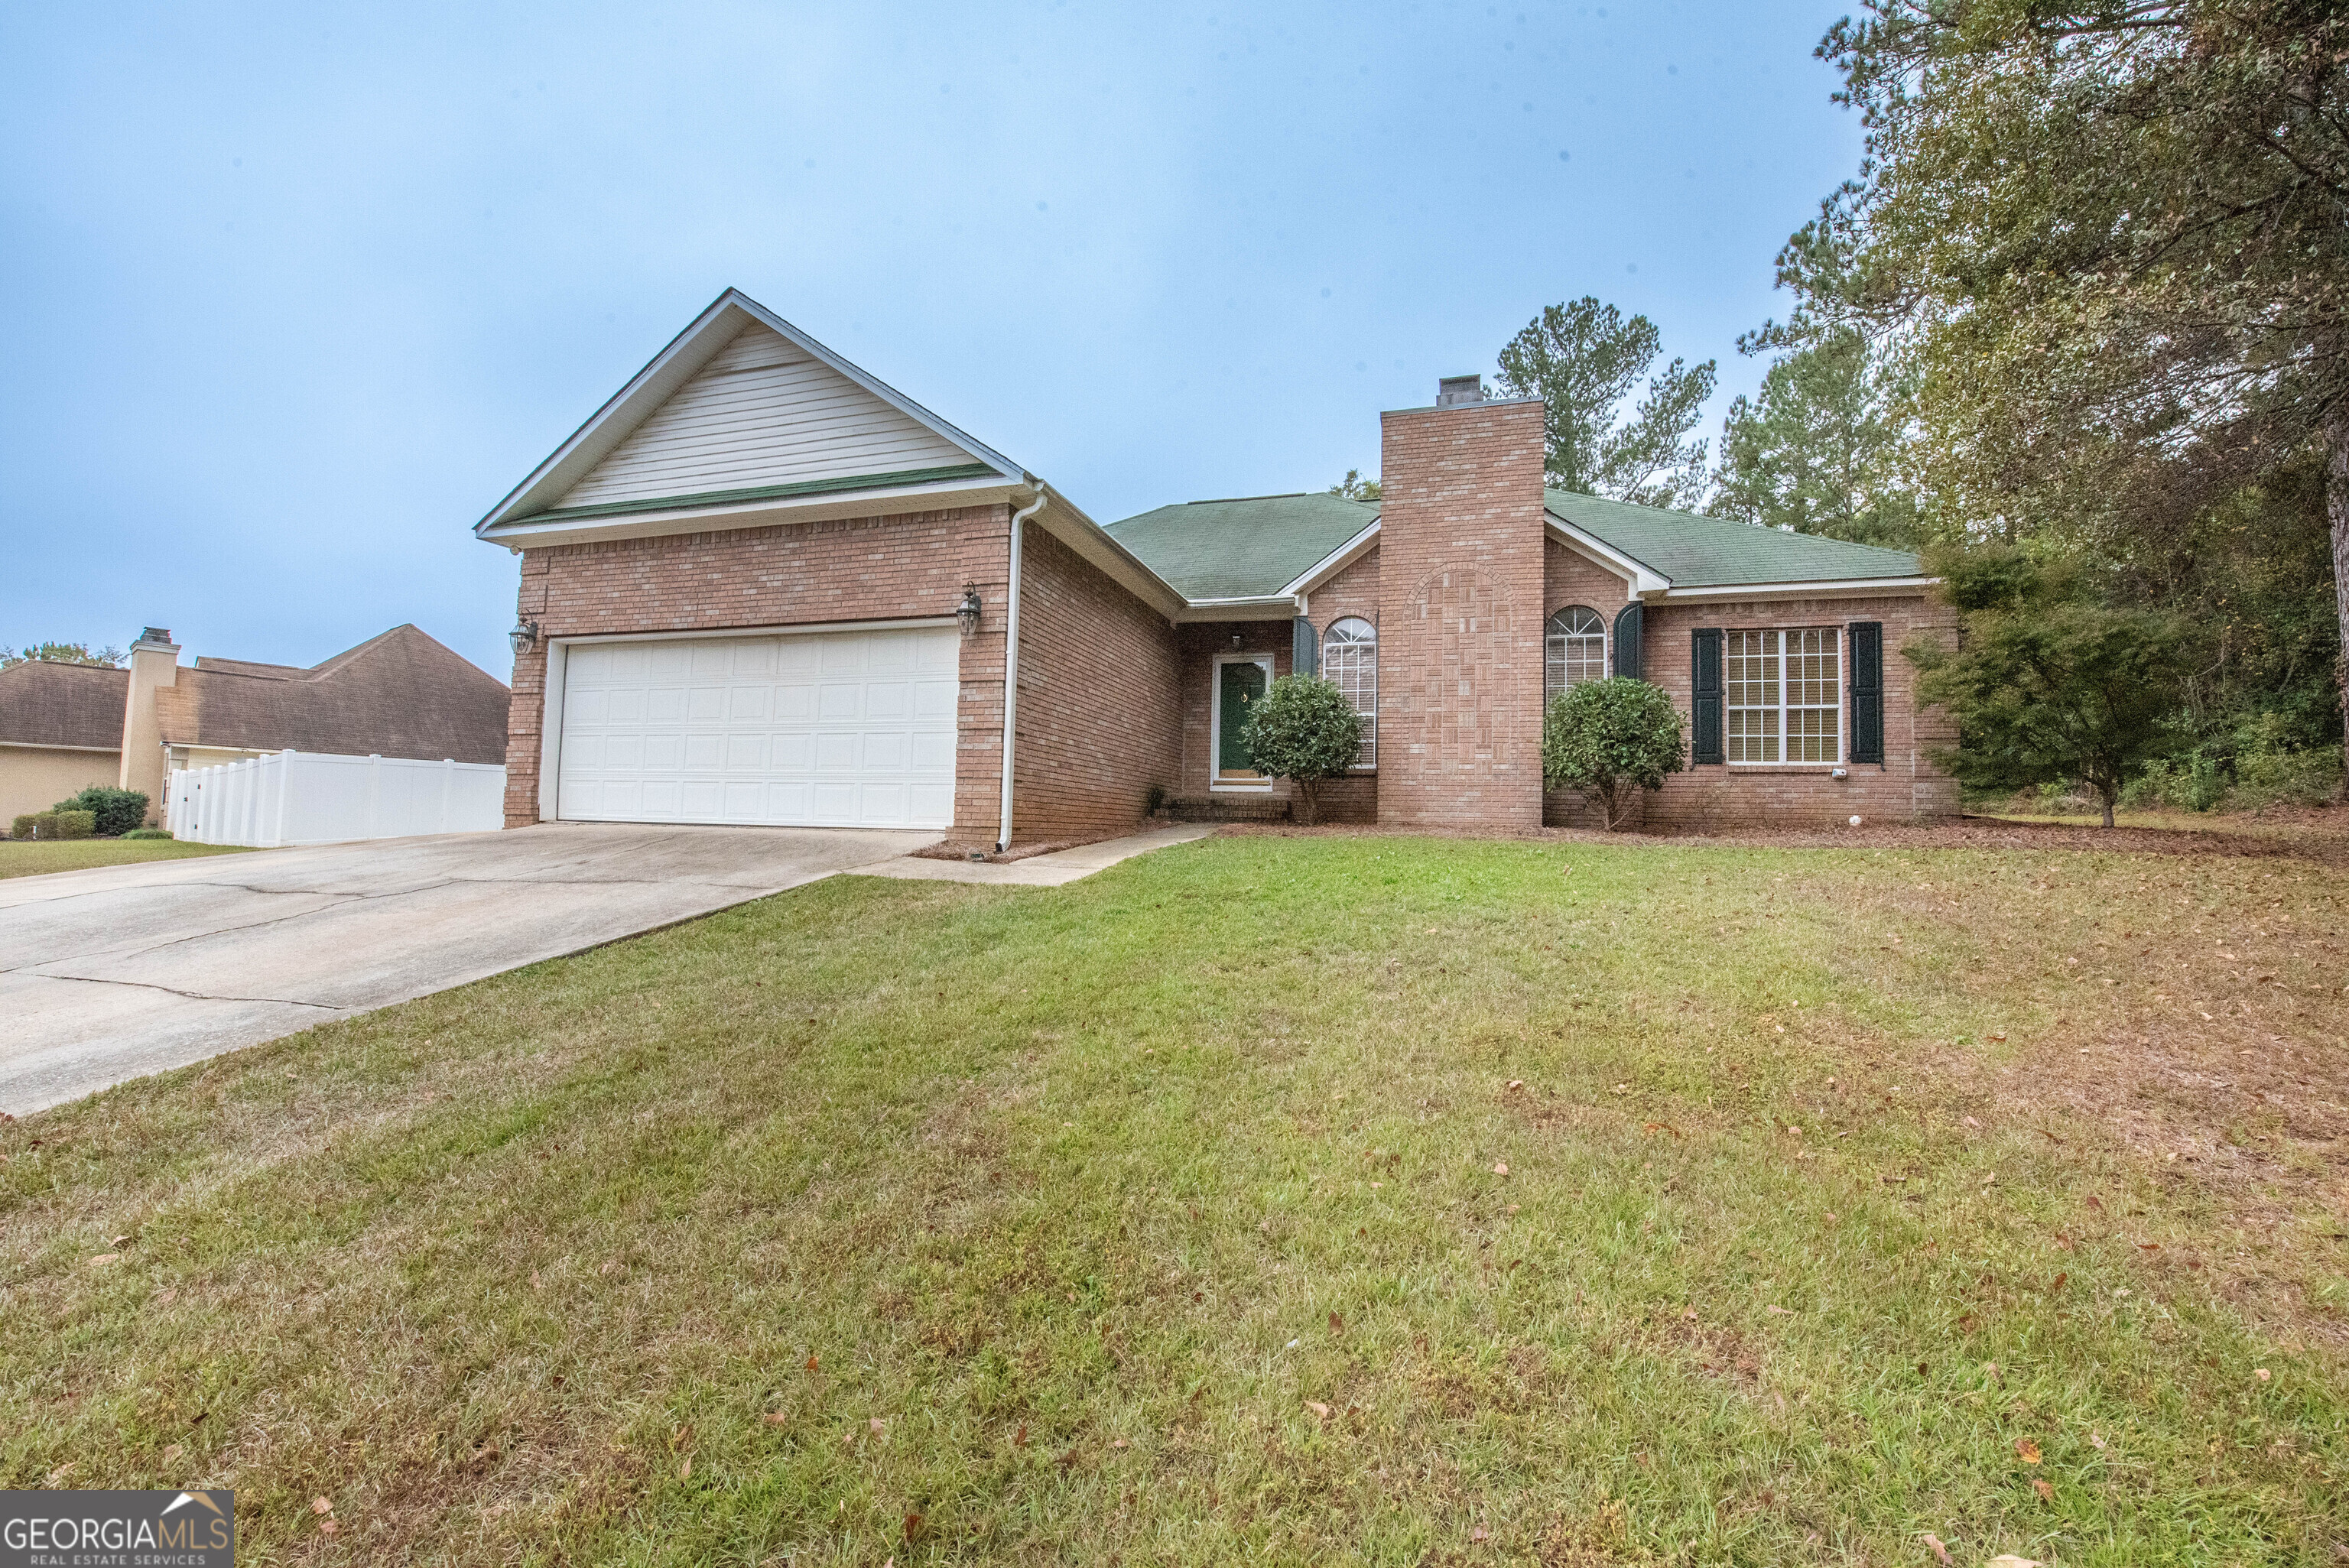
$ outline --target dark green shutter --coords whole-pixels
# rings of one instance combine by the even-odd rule
[[[1724,764],[1722,654],[1723,632],[1719,629],[1696,629],[1692,634],[1692,761],[1695,764]]]
[[[1614,624],[1614,672],[1616,676],[1642,679],[1643,668],[1642,659],[1643,604],[1635,600],[1624,607],[1616,617]]]
[[[1319,675],[1319,639],[1314,628],[1308,619],[1300,616],[1292,620],[1292,674],[1302,676]]]
[[[1884,764],[1882,652],[1882,624],[1875,621],[1848,624],[1848,645],[1850,665],[1851,746],[1849,759],[1855,763]]]

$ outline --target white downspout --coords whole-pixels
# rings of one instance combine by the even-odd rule
[[[1043,508],[1047,499],[1046,488],[1039,481],[1034,501],[1012,513],[1009,527],[1009,584],[1006,627],[1007,642],[1003,695],[1003,729],[1000,773],[1000,826],[996,850],[999,853],[1008,850],[1012,838],[1014,794],[1014,745],[1016,727],[1016,695],[1018,676],[1023,524]]]

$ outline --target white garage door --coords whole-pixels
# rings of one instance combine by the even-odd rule
[[[564,820],[941,829],[952,823],[959,638],[954,627],[849,633],[573,645],[565,655],[556,809]]]

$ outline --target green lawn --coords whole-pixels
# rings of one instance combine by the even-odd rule
[[[347,1022],[0,1127],[0,1486],[233,1485],[246,1563],[1979,1563],[2002,1552],[2059,1563],[2335,1563],[2349,1548],[2348,870],[2281,857],[1744,849],[1264,836],[1185,845],[1056,891],[838,878],[681,927]]]
[[[28,842],[0,841],[0,879],[136,862],[244,851],[241,847],[208,845],[166,840],[88,839],[84,840]]]

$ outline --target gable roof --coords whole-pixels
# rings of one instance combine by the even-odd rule
[[[175,685],[155,691],[157,719],[164,744],[265,751],[289,748],[331,754],[495,763],[505,760],[509,693],[505,686],[411,624],[397,627],[308,668],[203,657],[177,673]],[[120,735],[120,697],[117,698],[116,732]]]
[[[1547,489],[1544,510],[1568,534],[1581,536],[1630,568],[1644,567],[1640,586],[1674,592],[1693,589],[1922,578],[1918,558],[1907,552]],[[1380,503],[1306,492],[1168,505],[1106,526],[1110,534],[1195,604],[1211,601],[1274,598],[1337,553],[1380,518]]]
[[[1674,588],[1869,580],[1918,576],[1921,570],[1917,557],[1910,553],[1677,511],[1632,504],[1572,492],[1545,490],[1545,507],[1553,516],[1652,569]]]
[[[1311,492],[1177,503],[1107,525],[1106,531],[1191,602],[1273,596],[1336,552],[1378,520],[1378,504]]]
[[[59,747],[119,751],[121,742],[129,671],[121,668],[28,659],[0,670],[0,744]]]
[[[918,495],[1024,483],[1023,469],[847,361],[747,296],[730,287],[474,527],[481,538],[598,532],[658,514],[705,515],[854,495]]]

